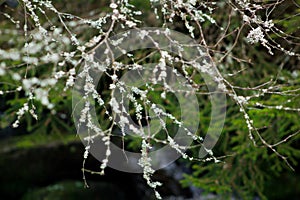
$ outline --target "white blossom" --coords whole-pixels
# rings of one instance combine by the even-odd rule
[[[115,3],[111,3],[110,6],[110,8],[115,9],[119,6]]]
[[[109,103],[112,108],[114,112],[118,114],[121,113],[119,105],[115,98],[114,97],[112,98],[111,99]]]
[[[248,35],[247,37],[248,41],[252,44],[259,42],[265,42],[264,35],[263,31],[262,31],[261,27],[257,27],[257,28],[251,30]]]
[[[6,74],[6,73],[5,69],[6,65],[3,61],[0,65],[0,76],[2,76]]]

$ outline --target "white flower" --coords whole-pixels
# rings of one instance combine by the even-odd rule
[[[26,90],[30,89],[33,84],[31,80],[32,79],[24,79],[22,80],[23,88]]]
[[[34,57],[25,56],[22,58],[25,63],[36,65],[38,64],[38,58]]]
[[[21,76],[17,73],[13,73],[12,75],[12,79],[16,81],[17,81],[21,80]]]
[[[85,147],[84,158],[85,159],[87,159],[89,153],[90,145],[89,145]]]
[[[58,72],[57,71],[54,77],[57,79],[58,79],[64,76],[65,74],[65,72],[61,71]]]
[[[45,79],[40,82],[40,85],[43,87],[50,86],[54,86],[57,82],[57,80],[52,78],[48,78],[50,79]]]
[[[262,30],[261,31],[261,27],[257,27],[257,28],[251,30],[248,35],[247,37],[248,41],[252,44],[259,42],[265,42],[266,40],[264,38],[264,34]]]
[[[2,76],[6,74],[5,67],[6,65],[3,61],[0,65],[0,76]]]
[[[114,73],[111,77],[113,81],[116,81],[118,78],[119,77],[115,74]]]
[[[47,106],[51,104],[50,103],[48,97],[48,91],[44,89],[40,88],[36,88],[38,89],[34,89],[36,90],[34,91],[36,99],[39,100],[42,104]]]
[[[25,47],[23,50],[22,49],[23,53],[31,54],[35,54],[39,52],[43,47],[44,46],[40,43],[30,42],[32,43],[27,43],[26,42]]]
[[[142,30],[142,32],[141,30],[139,35],[142,40],[144,39],[144,37],[148,35],[148,32],[146,30]]]
[[[115,89],[116,87],[116,85],[114,84],[110,84],[109,87],[109,89]]]
[[[246,23],[250,23],[250,19],[247,15],[243,15],[243,21],[248,22]]]
[[[46,55],[42,57],[41,56],[41,60],[45,63],[52,62],[53,63],[57,63],[59,60],[59,55],[57,54],[48,54]]]
[[[137,24],[131,21],[126,21],[126,25],[128,25],[128,27],[132,28],[133,27],[137,25]]]
[[[112,98],[111,99],[109,103],[115,113],[121,113],[120,108],[119,110],[119,105],[115,98],[114,97]]]
[[[75,68],[71,68],[73,69],[70,69],[69,73],[71,74],[69,75],[75,75],[76,73]]]
[[[110,6],[110,8],[115,9],[119,6],[115,3],[111,3]]]

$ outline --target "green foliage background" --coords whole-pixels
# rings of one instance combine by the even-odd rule
[[[295,171],[288,168],[285,162],[263,145],[255,135],[257,147],[249,140],[247,125],[239,109],[232,100],[228,98],[226,122],[220,139],[214,150],[216,156],[222,156],[220,163],[180,161],[192,169],[192,174],[186,174],[182,186],[194,186],[204,189],[206,193],[213,192],[219,194],[223,198],[229,198],[234,195],[244,199],[253,199],[256,195],[263,199],[297,199],[300,195],[300,185],[299,180],[300,176],[298,163],[300,156],[299,144],[300,134],[275,147],[277,151],[288,158]],[[252,87],[274,79],[278,87],[278,93],[290,90],[297,90],[293,96],[277,94],[268,94],[259,98],[253,98],[247,106],[247,111],[253,120],[254,125],[259,128],[261,135],[268,143],[273,144],[300,130],[299,112],[270,109],[257,106],[256,102],[266,105],[283,105],[287,107],[300,108],[300,68],[299,59],[285,55],[278,51],[271,57],[263,47],[256,45],[249,46],[244,38],[247,36],[248,30],[247,28],[242,31],[238,41],[240,45],[233,49],[232,55],[249,58],[250,62],[241,62],[227,57],[224,63],[220,64],[219,68],[223,74],[233,73],[245,69],[233,76],[225,77],[231,82],[241,87],[246,86]],[[46,143],[50,140],[58,140],[69,141],[76,140],[74,124],[71,119],[72,113],[71,106],[71,97],[70,90],[62,93],[64,86],[61,82],[54,88],[50,90],[50,100],[57,105],[56,113],[52,113],[38,102],[35,102],[39,115],[39,121],[34,121],[30,115],[26,115],[22,121],[24,125],[15,131],[28,132],[25,136],[17,138],[15,142],[19,148],[25,148]],[[274,12],[275,24],[286,31],[285,32],[296,36],[300,36],[300,21],[299,8],[294,8],[290,1],[286,2]],[[10,126],[15,119],[15,113],[23,104],[27,100],[23,94],[15,93],[1,96],[0,114],[0,129],[4,129]],[[91,1],[55,1],[57,7],[68,12],[85,15],[94,8],[98,8],[95,13],[103,13],[109,9],[106,2]],[[200,128],[198,135],[205,135],[210,119],[210,104],[206,97],[200,101]],[[130,1],[139,9],[144,10],[145,25],[160,25],[160,21],[153,22],[151,10],[149,5],[145,6],[143,2],[139,0]],[[225,26],[227,22],[228,13],[226,4],[214,13],[218,23]],[[208,23],[204,23],[203,27],[208,40],[213,44],[216,39],[214,35],[214,28]],[[0,90],[12,89],[11,85],[3,84],[15,82],[8,76],[0,76]],[[235,34],[227,38],[217,49],[230,48],[235,41]],[[241,26],[242,19],[234,16],[228,29],[232,31]],[[31,71],[30,76],[34,76],[38,73],[47,76],[52,65]],[[140,139],[131,138],[125,143],[133,150],[137,150],[140,144]],[[166,102],[162,102],[172,114],[177,108],[169,97]],[[104,78],[100,84],[103,95],[108,98],[107,92],[109,84]],[[99,120],[105,128],[109,123],[103,111],[99,110]],[[8,20],[1,16],[0,27],[4,29],[12,28]],[[0,36],[0,47],[4,49],[11,48],[7,42],[8,38]],[[236,89],[240,95],[254,95],[258,91]],[[90,37],[92,32],[78,30],[78,34],[83,40]],[[179,21],[170,26],[179,31],[187,33]],[[15,36],[10,36],[20,46],[24,45],[24,40]],[[275,35],[270,36],[284,47],[285,41]],[[20,62],[4,60],[7,65],[17,66]],[[159,101],[160,92],[151,94],[154,100]],[[188,153],[192,155],[197,155],[197,149],[192,149]],[[137,57],[143,57],[145,52],[136,52]],[[17,17],[13,10],[4,10]],[[54,16],[48,16],[54,21],[59,20]],[[300,44],[293,50],[299,52]],[[70,68],[66,64],[65,69]],[[19,8],[20,13],[23,8]],[[293,75],[298,72],[298,76]]]

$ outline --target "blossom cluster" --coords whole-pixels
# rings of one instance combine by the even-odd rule
[[[120,127],[120,137],[124,139],[128,135],[134,135],[142,138],[139,164],[143,169],[144,177],[150,187],[154,189],[157,199],[161,198],[156,189],[161,183],[152,181],[151,177],[155,171],[152,167],[152,162],[148,154],[155,148],[153,144],[163,145],[168,144],[185,159],[218,162],[211,149],[204,148],[208,154],[208,158],[200,159],[192,156],[185,152],[189,147],[179,144],[172,138],[172,134],[168,129],[170,125],[177,128],[182,128],[189,137],[199,145],[203,145],[203,138],[195,133],[191,133],[184,121],[175,113],[160,107],[167,104],[176,92],[185,93],[186,96],[193,94],[202,95],[211,95],[207,89],[203,89],[204,82],[199,77],[199,71],[211,77],[213,81],[218,82],[217,88],[232,99],[241,112],[248,129],[250,140],[254,143],[259,141],[274,152],[276,151],[261,135],[250,116],[248,110],[253,104],[249,103],[269,94],[291,95],[299,95],[299,90],[279,92],[276,81],[264,83],[258,86],[247,86],[243,87],[235,84],[230,78],[244,71],[243,66],[253,64],[248,58],[246,49],[256,45],[262,45],[272,56],[277,50],[285,55],[300,58],[300,54],[292,49],[299,49],[299,38],[284,32],[270,17],[273,11],[280,5],[282,1],[271,1],[255,2],[247,0],[221,1],[175,0],[150,0],[151,11],[155,17],[151,18],[151,14],[127,0],[110,1],[105,11],[98,8],[90,12],[88,17],[79,16],[58,10],[55,6],[55,1],[43,0],[19,0],[23,7],[19,8],[25,15],[24,19],[18,19],[13,14],[5,13],[5,16],[13,28],[0,30],[1,37],[7,36],[11,37],[7,42],[8,48],[0,48],[0,78],[4,80],[0,82],[8,87],[0,87],[0,97],[9,93],[19,93],[25,96],[26,102],[15,110],[17,120],[11,123],[13,127],[18,127],[23,116],[28,113],[37,120],[39,116],[36,107],[36,101],[55,114],[56,105],[52,101],[51,92],[64,94],[75,86],[76,79],[83,79],[84,84],[82,100],[83,105],[80,111],[80,117],[78,126],[86,126],[91,134],[86,137],[87,144],[83,156],[86,160],[94,140],[100,137],[106,147],[105,156],[100,167],[102,175],[107,166],[112,153],[110,144],[116,127]],[[166,38],[170,37],[169,32],[173,29],[178,29],[195,39],[204,50],[199,50],[201,56],[186,61],[181,54],[188,53],[191,46],[177,45],[178,56],[160,48],[158,43],[153,42],[155,47],[153,51],[142,54],[142,59],[137,52],[125,52],[126,59],[119,61],[110,47],[114,47],[123,53],[123,37],[112,41],[111,37],[116,32],[124,31],[129,29],[138,30],[146,24],[143,20],[146,16],[155,21],[156,25],[166,28],[165,34]],[[149,80],[141,88],[127,84],[121,80],[121,76],[124,71],[146,69],[143,65],[148,60],[156,62]],[[173,73],[184,77],[187,84],[196,90],[186,91],[176,91],[172,85],[168,84],[169,76],[167,70],[168,65],[173,66]],[[98,127],[91,112],[91,98],[108,120],[107,130],[103,130]],[[93,75],[100,72],[106,76],[108,95],[100,92],[96,84],[97,80]],[[282,105],[265,105],[257,101],[255,106],[271,109],[299,112],[300,108],[294,108]],[[103,52],[100,56],[105,61],[101,62],[94,59],[98,48],[103,48]],[[150,37],[148,32],[144,30],[139,33],[139,38],[143,40]],[[224,18],[219,17],[229,10],[228,21],[224,24]],[[277,35],[287,45],[274,39],[273,35]],[[233,62],[238,63],[240,68],[232,70]],[[151,122],[162,130],[150,129]],[[232,18],[238,18],[236,24],[231,25]],[[156,97],[153,93],[158,94],[160,103],[154,101]],[[278,156],[287,162],[284,156],[276,152]],[[115,91],[120,91],[121,98],[116,96]],[[244,51],[235,53],[236,47]],[[236,38],[231,42],[227,42],[230,37]],[[294,71],[294,76],[298,76],[298,72]],[[84,70],[78,71],[82,65]],[[278,72],[283,68],[279,65]],[[266,17],[260,14],[266,12]],[[125,103],[131,105],[126,108]],[[243,93],[239,91],[248,91]]]

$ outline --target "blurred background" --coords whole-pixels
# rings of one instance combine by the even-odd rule
[[[154,194],[140,174],[128,174],[108,168],[104,176],[86,173],[86,179],[90,188],[85,188],[81,169],[83,160],[84,147],[77,135],[72,119],[72,106],[71,91],[64,91],[65,83],[60,81],[49,92],[49,98],[56,108],[46,107],[40,101],[35,102],[39,119],[35,120],[30,114],[25,114],[21,120],[19,128],[12,128],[17,112],[27,100],[25,92],[10,92],[0,95],[0,199],[45,199],[54,200],[66,199],[133,200],[154,199]],[[168,167],[155,173],[153,179],[163,182],[163,187],[157,189],[165,199],[296,199],[300,198],[300,167],[298,163],[300,156],[300,138],[299,133],[275,148],[288,159],[295,171],[290,169],[281,159],[268,149],[259,144],[256,148],[249,139],[247,125],[235,103],[228,97],[226,122],[220,139],[214,150],[216,156],[223,156],[220,163],[190,162],[180,159]],[[288,56],[275,49],[274,55],[270,55],[267,50],[259,45],[249,45],[245,40],[249,29],[245,28],[239,34],[240,39],[236,40],[237,33],[235,29],[242,26],[242,18],[234,13],[228,2],[217,2],[212,16],[217,20],[217,24],[234,32],[231,36],[224,38],[214,48],[212,55],[217,57],[238,41],[238,44],[225,59],[218,66],[222,74],[235,74],[226,77],[228,81],[242,87],[253,87],[275,79],[278,93],[274,92],[250,101],[248,112],[264,138],[271,143],[275,143],[300,130],[300,112],[264,108],[256,105],[256,101],[268,105],[281,105],[300,109],[300,57]],[[75,51],[66,29],[52,28],[61,23],[58,15],[49,11],[45,13],[37,12],[40,22],[56,41],[47,45],[50,50],[46,50],[45,45],[35,32],[35,21],[28,14],[23,3],[11,0],[2,0],[0,9],[0,91],[13,91],[27,72],[24,62],[16,52],[20,52],[21,58],[24,45],[27,41],[23,27],[26,22],[30,38],[41,43],[33,43],[32,50],[34,56],[41,57],[49,51],[58,53]],[[293,51],[300,53],[300,14],[299,0],[285,0],[274,9],[271,17],[278,27],[290,36],[271,35],[271,39],[288,48],[293,43]],[[111,11],[108,1],[87,0],[83,1],[56,0],[51,3],[62,13],[69,13],[87,19],[95,20]],[[39,60],[36,67],[29,70],[28,76],[46,78],[55,67],[68,72],[72,67],[72,61],[76,62],[76,55],[69,62],[58,66],[59,60]],[[149,2],[141,0],[131,0],[130,3],[143,13],[139,18],[142,22],[141,26],[160,27],[164,21],[157,19]],[[78,37],[82,41],[87,41],[100,31],[83,24],[80,18],[65,17],[65,23]],[[207,97],[199,97],[201,123],[198,135],[205,135],[210,121],[210,103]],[[208,22],[203,22],[203,30],[209,44],[215,44],[221,33],[217,26],[213,26]],[[168,24],[171,29],[188,34],[183,20],[176,17],[174,23]],[[105,76],[100,81],[99,87],[104,99],[108,99],[109,81]],[[100,162],[89,155],[86,164],[87,169],[99,171]],[[135,152],[140,146],[140,140],[132,138],[125,142],[128,148]],[[110,124],[103,111],[99,110],[99,120],[105,128]],[[170,100],[162,102],[170,112],[176,112],[177,106]],[[136,51],[134,56],[141,57],[148,55],[147,51]],[[107,30],[111,22],[108,18],[102,29]],[[239,95],[248,95],[252,91],[241,90]],[[197,150],[192,149],[187,152],[192,155],[197,155]],[[241,62],[238,57],[247,58],[248,62]],[[159,94],[153,94],[153,98],[160,98]],[[195,38],[199,38],[200,33],[196,31]],[[121,29],[117,24],[115,32]],[[277,95],[285,92],[291,95]],[[11,58],[3,51],[10,52]],[[158,60],[154,57],[149,59]]]

